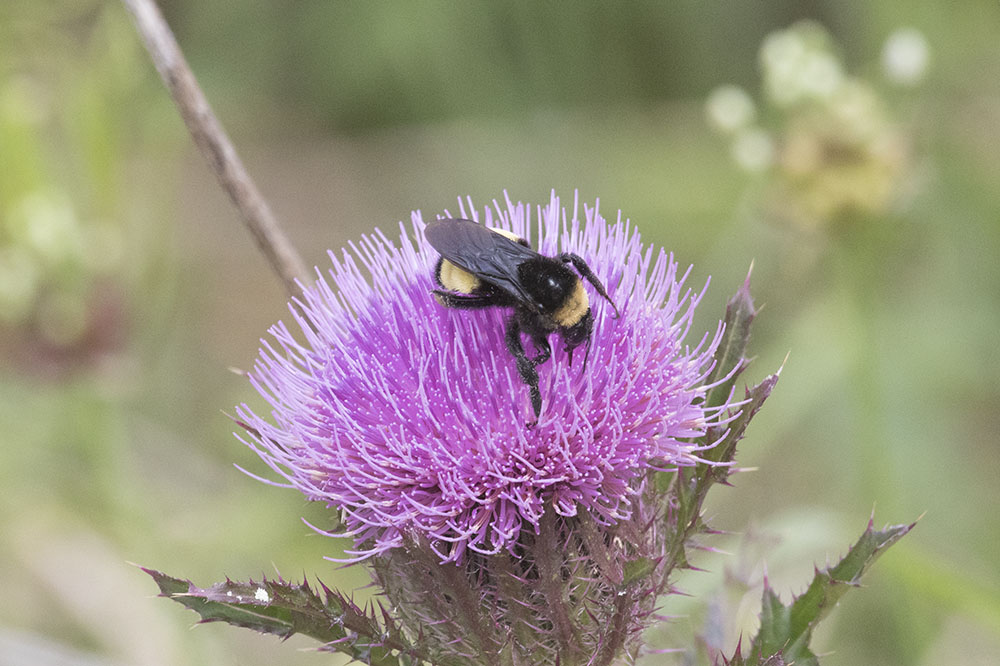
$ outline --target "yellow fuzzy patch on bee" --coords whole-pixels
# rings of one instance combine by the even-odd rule
[[[563,305],[553,314],[553,319],[560,327],[571,327],[580,321],[589,310],[589,299],[581,281],[577,280],[572,293],[565,301]]]
[[[513,241],[517,242],[521,242],[522,238],[513,232],[497,228],[488,227],[489,230]]]
[[[444,260],[441,264],[439,274],[440,283],[447,289],[453,291],[467,294],[471,294],[481,283],[479,279],[470,273],[460,268],[451,262]]]

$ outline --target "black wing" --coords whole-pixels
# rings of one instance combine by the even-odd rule
[[[425,229],[425,235],[431,246],[447,260],[466,271],[516,296],[523,301],[532,302],[531,297],[523,290],[518,275],[518,266],[525,261],[539,257],[537,252],[475,222],[464,219],[443,219],[429,223]]]

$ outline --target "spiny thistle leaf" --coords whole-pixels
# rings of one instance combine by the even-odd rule
[[[729,409],[724,423],[712,426],[698,441],[699,445],[709,447],[702,454],[707,462],[681,468],[672,474],[661,473],[656,480],[656,488],[662,488],[669,476],[673,504],[666,513],[667,529],[674,534],[669,547],[666,571],[689,566],[686,551],[692,536],[710,530],[701,518],[701,507],[709,489],[716,483],[725,482],[731,473],[737,443],[742,439],[750,422],[774,389],[780,374],[780,370],[746,391],[744,399],[737,412],[735,406]],[[749,341],[751,325],[757,314],[750,291],[749,272],[747,278],[727,304],[724,333],[714,357],[715,367],[709,379],[709,384],[716,384],[705,396],[706,406],[721,406],[731,402],[736,381],[749,362],[744,356]]]
[[[728,659],[722,656],[722,666],[786,666],[786,662],[780,652],[757,662],[750,661],[748,658],[743,657],[741,648],[742,644],[742,639],[741,639],[732,658]]]
[[[865,532],[838,564],[822,571],[818,570],[806,591],[789,605],[784,605],[773,590],[767,585],[764,590],[759,633],[752,643],[748,658],[744,661],[732,660],[733,664],[745,663],[757,665],[772,664],[774,656],[780,656],[782,663],[793,663],[797,666],[818,666],[818,659],[809,649],[809,642],[816,626],[830,611],[848,589],[858,586],[861,577],[882,553],[911,530],[916,523],[888,526],[882,530],[875,530],[871,519]]]
[[[401,662],[395,651],[414,656],[401,635],[392,626],[382,628],[373,608],[366,611],[341,594],[322,585],[322,595],[313,590],[306,582],[299,584],[278,580],[240,582],[228,580],[200,589],[187,580],[179,579],[151,569],[143,568],[159,586],[162,596],[169,598],[198,613],[202,622],[220,621],[287,639],[295,633],[307,635],[324,643],[322,650],[340,652],[373,666],[398,666],[402,663],[420,663],[414,659]]]
[[[724,320],[725,332],[714,357],[715,367],[708,381],[709,385],[719,383],[706,395],[705,404],[710,407],[725,404],[734,386],[738,376],[747,364],[745,352],[749,342],[751,324],[759,311],[755,308],[750,291],[750,271],[742,285],[728,302]]]
[[[727,425],[728,431],[723,439],[712,449],[706,452],[706,458],[721,462],[730,462],[734,459],[736,444],[742,439],[751,420],[758,413],[762,406],[773,390],[780,376],[781,369],[768,376],[758,384],[745,390],[745,402],[739,415]],[[731,468],[724,466],[711,468],[717,480],[722,482],[731,472]],[[718,435],[717,430],[721,429],[720,425],[711,429],[707,437]]]

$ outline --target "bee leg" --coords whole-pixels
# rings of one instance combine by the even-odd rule
[[[615,318],[619,318],[620,314],[617,307],[608,294],[598,277],[593,273],[584,259],[574,253],[564,252],[558,256],[559,260],[565,263],[571,263],[580,274],[584,278],[596,289],[599,294],[612,305],[615,313]]]
[[[551,347],[548,341],[547,337],[533,337],[533,341],[535,348],[538,353],[531,361],[532,366],[536,367],[547,361],[551,356]]]
[[[541,410],[541,395],[539,387],[539,378],[532,360],[527,357],[520,339],[521,328],[517,316],[512,316],[507,323],[505,338],[506,345],[510,353],[514,356],[519,374],[522,380],[529,388],[532,406],[537,420]]]
[[[585,340],[584,344],[585,346],[585,353],[583,365],[583,371],[586,371],[592,339],[588,336]],[[572,366],[573,358],[573,354],[575,347],[567,346],[564,348],[568,355],[568,361],[570,366]]]

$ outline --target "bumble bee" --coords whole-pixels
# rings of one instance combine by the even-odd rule
[[[557,330],[563,340],[571,365],[574,348],[586,344],[584,363],[586,369],[594,322],[581,276],[614,308],[616,319],[620,313],[602,284],[582,258],[566,251],[555,257],[547,257],[533,250],[526,240],[506,231],[486,227],[467,219],[441,219],[426,225],[425,234],[430,245],[442,255],[436,264],[434,277],[440,288],[432,291],[440,305],[460,309],[479,309],[493,307],[509,307],[514,309],[505,327],[506,346],[515,359],[519,375],[528,388],[536,420],[541,413],[541,396],[536,368],[551,357],[548,335]],[[529,359],[520,340],[522,332],[530,337],[538,354]]]

